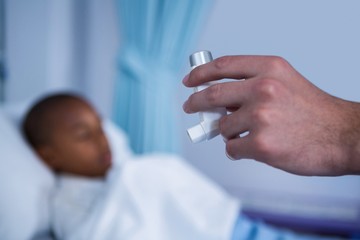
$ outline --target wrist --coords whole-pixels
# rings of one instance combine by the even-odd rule
[[[345,174],[353,174],[360,175],[360,103],[351,102],[347,102],[348,106],[347,110],[348,114],[346,114],[345,125],[344,127],[346,128],[343,139],[343,144],[345,149],[347,153],[346,162],[347,170]]]

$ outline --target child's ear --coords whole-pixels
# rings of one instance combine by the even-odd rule
[[[56,156],[52,148],[48,145],[44,145],[40,146],[35,149],[37,153],[44,162],[50,167],[55,170],[58,168],[58,165]]]

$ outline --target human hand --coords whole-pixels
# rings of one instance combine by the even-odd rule
[[[307,80],[286,61],[280,57],[266,56],[225,56],[196,68],[182,81],[186,87],[195,87],[206,82],[228,78],[238,80],[245,79],[245,81],[238,81],[218,83],[200,92],[192,94],[184,104],[183,108],[186,113],[192,113],[209,110],[215,107],[225,107],[232,113],[220,119],[220,131],[226,143],[226,154],[232,159],[252,158],[288,172],[300,175],[331,175],[360,174],[360,104],[343,100],[330,95],[319,89]],[[239,137],[244,132],[249,132],[247,136]]]

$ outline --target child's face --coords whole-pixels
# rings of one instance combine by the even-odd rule
[[[112,163],[111,158],[111,154],[108,142],[101,125],[101,120],[94,110],[87,104],[79,101],[75,102],[65,109],[66,110],[58,112],[56,115],[56,125],[50,135],[51,141],[50,139],[49,149],[51,152],[51,158],[47,161],[57,171],[93,177],[100,176],[104,176]]]

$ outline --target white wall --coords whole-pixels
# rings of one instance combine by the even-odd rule
[[[49,5],[47,0],[36,0],[32,1],[20,0],[6,0],[6,44],[7,50],[6,54],[7,60],[7,74],[8,80],[6,84],[6,98],[9,102],[27,98],[34,94],[38,94],[43,91],[46,85],[46,71],[47,65],[46,58],[48,42],[47,40],[48,30],[48,11]]]
[[[7,30],[7,58],[8,80],[6,84],[6,98],[7,102],[27,101],[46,92],[67,89],[85,94],[104,115],[109,116],[111,111],[112,92],[116,71],[115,59],[120,41],[117,29],[117,18],[113,0],[57,0],[53,1],[37,0],[32,1],[22,0],[6,0]]]
[[[90,26],[87,33],[87,51],[86,56],[87,62],[85,74],[84,78],[90,83],[87,86],[87,96],[91,99],[104,116],[111,116],[111,112],[112,108],[111,104],[113,99],[113,88],[116,77],[116,62],[119,45],[121,40],[119,36],[116,11],[113,0],[103,0],[99,1],[93,0],[91,1],[87,0],[89,5],[88,14],[88,18]]]
[[[201,49],[210,49],[215,57],[230,54],[270,54],[283,56],[306,77],[321,88],[330,93],[349,100],[360,101],[360,83],[358,75],[360,48],[360,34],[358,30],[360,2],[356,0],[316,0],[288,1],[284,0],[260,1],[217,0],[205,26],[198,44],[191,52]],[[112,94],[112,86],[116,73],[114,60],[120,39],[117,31],[116,14],[113,0],[62,0],[54,1],[36,0],[32,1],[20,0],[7,0],[8,15],[9,71],[8,100],[13,101],[25,99],[50,89],[69,87],[85,92],[104,115],[110,115]],[[186,129],[199,121],[197,115],[185,115],[181,109],[182,103],[192,91],[182,86],[179,79],[179,98],[178,102],[183,144],[183,155],[194,165],[229,189],[236,188],[274,191],[337,197],[341,196],[360,199],[360,177],[319,178],[297,177],[249,160],[233,162],[227,159],[224,153],[224,143],[220,138],[201,144],[191,144],[186,134]],[[92,81],[84,86],[84,79]],[[184,58],[184,65],[188,64],[188,60]]]

